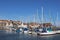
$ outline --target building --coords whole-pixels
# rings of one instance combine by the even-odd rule
[[[8,29],[13,28],[11,27],[18,28],[21,24],[21,22],[19,21],[7,20],[0,20],[0,29]]]
[[[29,22],[29,27],[32,28],[38,28],[40,26],[39,23],[37,23],[31,22],[30,24]]]

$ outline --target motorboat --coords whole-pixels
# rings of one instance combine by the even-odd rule
[[[23,33],[28,33],[28,28],[23,28]]]
[[[22,28],[18,28],[17,30],[16,28],[16,33],[22,33],[23,31],[23,29]]]

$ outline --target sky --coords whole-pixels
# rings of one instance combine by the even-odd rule
[[[27,22],[29,20],[29,21],[34,21],[34,18],[37,19],[35,21],[37,20],[37,22],[40,22],[42,17],[42,7],[43,7],[43,13],[44,13],[44,21],[46,21],[49,22],[50,20],[51,19],[53,22],[57,20],[57,12],[58,12],[58,21],[60,21],[60,18],[59,17],[60,17],[60,0],[0,0],[0,19],[4,19],[4,20],[22,20]],[[37,16],[37,14],[39,15]],[[50,18],[51,15],[51,18]],[[37,10],[38,10],[38,11]],[[37,12],[38,12],[38,13]],[[35,17],[34,17],[35,16]]]

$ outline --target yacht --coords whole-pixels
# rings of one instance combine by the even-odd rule
[[[45,26],[43,25],[44,23],[43,24],[44,20],[43,16],[44,18],[43,8],[42,6],[42,24],[41,28],[42,26],[41,32],[37,33],[40,35],[44,35],[42,36],[47,35],[51,35],[56,34],[56,32],[52,30],[51,26],[52,27],[51,25],[47,27],[45,24]]]
[[[16,28],[16,33],[22,33],[23,31],[23,29],[22,28],[18,28],[17,30]]]
[[[47,29],[43,29],[43,31],[39,33],[39,34],[43,36],[46,35],[52,35],[56,34],[56,31],[53,31],[50,29],[45,28]]]
[[[28,28],[23,28],[23,33],[28,33]]]

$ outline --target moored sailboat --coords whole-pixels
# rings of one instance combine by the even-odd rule
[[[48,35],[56,34],[56,32],[52,30],[51,26],[47,27],[43,25],[44,24],[43,21],[44,20],[43,17],[43,6],[42,8],[42,25],[41,28],[42,26],[42,31],[38,33],[38,34],[43,36]]]

